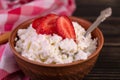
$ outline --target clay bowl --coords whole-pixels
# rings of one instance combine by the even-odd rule
[[[18,29],[23,28],[27,28],[29,25],[33,20],[34,19],[30,20],[29,20],[21,24],[15,28],[11,34],[9,41],[11,49],[12,49],[13,53],[18,64],[22,71],[33,80],[79,80],[83,79],[84,76],[88,74],[94,65],[99,55],[99,53],[102,48],[104,41],[103,35],[102,35],[101,31],[97,28],[92,32],[92,36],[98,38],[98,43],[96,51],[89,56],[87,60],[79,60],[71,63],[63,64],[45,64],[29,60],[26,58],[20,55],[21,54],[17,52],[14,47],[15,45],[15,40],[14,42],[16,35],[17,37],[17,33]],[[86,29],[92,24],[88,21],[81,18],[71,17],[69,17],[73,20],[71,21],[76,21]]]

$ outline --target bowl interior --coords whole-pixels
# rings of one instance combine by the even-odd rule
[[[32,61],[20,55],[21,54],[17,52],[14,47],[15,45],[15,38],[17,35],[18,28],[19,29],[26,28],[32,23],[33,19],[29,20],[17,26],[12,32],[9,40],[10,46],[14,54],[14,55],[27,62],[32,64],[37,65],[49,67],[59,67],[68,66],[81,63],[85,62],[89,60],[93,57],[97,55],[101,49],[103,45],[104,41],[104,39],[101,31],[97,28],[92,32],[93,39],[94,38],[98,37],[96,38],[98,38],[98,42],[96,51],[93,53],[91,53],[93,54],[89,56],[87,60],[79,60],[71,63],[63,64],[45,64],[34,61]],[[69,18],[73,21],[79,22],[78,23],[86,29],[92,24],[88,21],[81,18],[71,17]]]

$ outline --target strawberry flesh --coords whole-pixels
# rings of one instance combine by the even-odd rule
[[[32,27],[35,29],[37,29],[41,22],[44,18],[45,17],[41,17],[36,19],[35,19],[32,24]]]
[[[55,26],[56,20],[58,16],[54,14],[49,14],[46,16],[38,19],[33,22],[33,28],[35,28],[37,33],[40,34],[51,34],[56,33],[55,27],[56,25]],[[35,21],[36,24],[34,24]]]
[[[64,38],[71,38],[75,40],[76,38],[74,27],[73,28],[72,21],[66,16],[61,16],[57,19],[56,23],[57,21],[56,25],[58,26],[56,26],[57,30],[57,33]]]

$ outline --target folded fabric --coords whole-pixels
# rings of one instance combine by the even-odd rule
[[[72,15],[72,14],[75,9],[75,4],[74,0],[12,0],[17,2],[15,2],[9,3],[5,1],[11,1],[9,0],[0,0],[0,33],[4,33],[4,32],[13,30],[15,27],[26,20],[36,17],[48,14],[48,13],[52,13],[68,15]],[[12,52],[10,48],[8,42],[7,44],[1,45],[0,46],[0,80],[29,80],[29,78],[25,77],[23,73],[22,73],[17,65],[17,63],[16,63]]]

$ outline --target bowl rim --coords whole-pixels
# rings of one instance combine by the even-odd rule
[[[97,31],[97,33],[101,39],[101,41],[99,42],[101,42],[93,53],[85,60],[80,60],[74,61],[70,63],[58,64],[49,64],[41,63],[36,61],[30,60],[23,56],[22,56],[15,50],[14,45],[13,43],[12,45],[13,40],[12,42],[13,33],[16,33],[19,28],[21,25],[22,24],[27,22],[31,22],[34,20],[32,19],[31,19],[28,21],[28,20],[18,25],[12,32],[9,39],[9,44],[11,49],[12,49],[14,56],[16,55],[18,57],[28,63],[29,63],[40,66],[45,67],[63,67],[74,66],[75,65],[84,63],[88,61],[94,57],[94,56],[98,56],[96,55],[100,53],[98,52],[102,49],[104,41],[103,35],[99,28],[94,29]],[[89,21],[83,18],[79,17],[79,18],[72,16],[70,18],[78,19],[79,21],[79,19],[86,23],[87,24],[91,25],[92,23]]]

